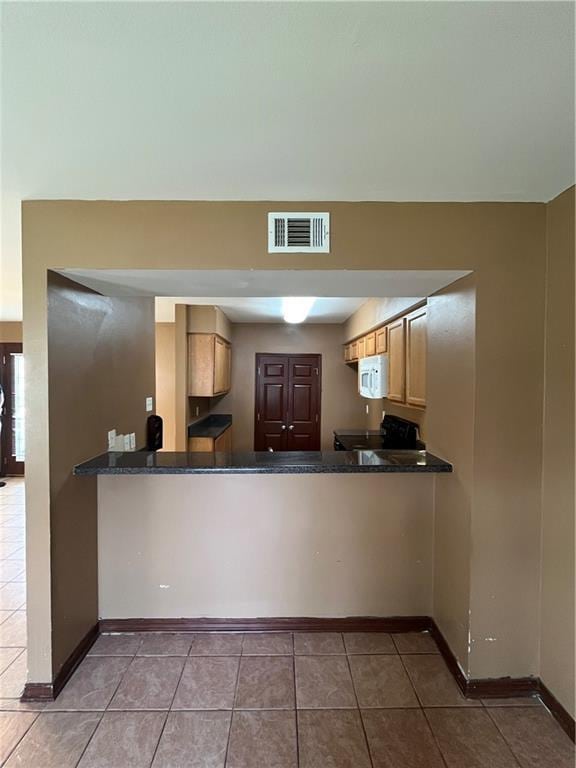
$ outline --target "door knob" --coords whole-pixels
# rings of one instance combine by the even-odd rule
[[[289,430],[293,430],[294,429],[294,425],[290,425],[288,428]]]
[[[286,430],[286,425],[282,424],[281,426],[281,430]]]

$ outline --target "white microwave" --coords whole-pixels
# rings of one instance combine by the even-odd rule
[[[359,392],[361,396],[366,398],[375,399],[386,397],[388,393],[388,355],[376,355],[359,359],[358,367],[358,376]]]

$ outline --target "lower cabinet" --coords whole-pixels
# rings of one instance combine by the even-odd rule
[[[192,437],[188,439],[188,452],[224,452],[229,453],[232,449],[232,427],[229,427],[216,438],[206,437]]]

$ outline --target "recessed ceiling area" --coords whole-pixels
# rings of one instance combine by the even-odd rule
[[[40,3],[13,2],[2,4],[1,56],[2,74],[1,102],[2,218],[0,301],[2,319],[21,319],[20,200],[38,199],[261,200],[288,201],[547,201],[574,183],[574,4],[569,2],[101,2]]]
[[[318,297],[306,322],[342,322],[370,297],[426,297],[470,273],[468,270],[100,270],[64,269],[60,273],[104,295],[115,296],[156,296],[156,318],[158,322],[173,322],[175,304],[214,304],[221,307],[233,322],[281,322],[283,317],[281,298],[289,296],[311,296]]]

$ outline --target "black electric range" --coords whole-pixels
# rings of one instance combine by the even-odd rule
[[[354,430],[348,429],[334,430],[334,450],[346,451],[357,450],[424,450],[426,445],[419,438],[419,429],[416,423],[391,415],[386,415],[381,424],[380,430]]]

